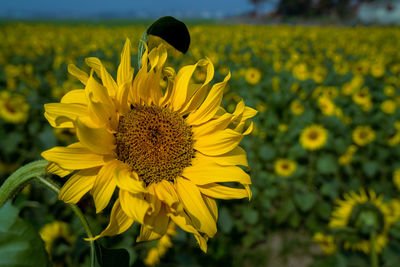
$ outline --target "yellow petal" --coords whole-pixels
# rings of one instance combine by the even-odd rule
[[[143,182],[144,181],[139,181],[138,175],[134,172],[130,171],[128,167],[124,164],[120,163],[117,167],[114,172],[114,178],[115,182],[119,188],[127,191],[133,193],[146,193],[147,191]]]
[[[144,218],[150,207],[150,205],[145,199],[144,201],[144,197],[142,193],[134,194],[122,189],[120,189],[119,194],[119,200],[120,198],[122,208],[124,211],[129,217],[142,224],[144,223]]]
[[[49,163],[46,168],[47,172],[57,175],[60,177],[64,177],[68,175],[74,171],[70,170],[66,170],[58,166],[56,163],[52,162],[53,163]]]
[[[218,218],[218,208],[215,200],[211,198],[206,195],[202,195],[203,199],[209,210],[215,222],[217,222]]]
[[[156,214],[150,215],[152,216],[147,215],[145,219],[145,224],[141,226],[140,234],[135,241],[139,242],[144,241],[149,241],[161,238],[167,231],[168,225],[170,220],[166,213],[167,212],[163,209],[162,209]],[[151,225],[152,227],[151,228],[147,227],[147,225]]]
[[[184,206],[185,210],[191,218],[194,224],[195,228],[201,232],[206,233],[209,237],[213,237],[217,231],[216,223],[208,207],[204,201],[200,192],[196,185],[190,181],[186,179],[182,178],[176,178],[176,188],[179,196]]]
[[[210,197],[218,199],[226,199],[224,200],[233,199],[240,199],[248,197],[250,198],[250,196],[246,190],[244,189],[227,187],[227,186],[220,185],[216,183],[212,183],[210,184],[202,185],[198,186],[199,189],[201,193]]]
[[[118,122],[116,110],[114,104],[111,99],[106,88],[97,82],[91,75],[88,80],[85,90],[89,101],[88,104],[88,109],[92,116],[98,119],[97,123],[100,125],[105,125],[112,129],[116,129]]]
[[[188,88],[190,80],[197,66],[197,64],[193,65],[190,65],[182,67],[178,72],[174,81],[174,85],[170,101],[171,109],[175,111],[179,110],[185,103],[188,91]]]
[[[130,91],[131,87],[131,85],[130,83],[126,83],[119,87],[120,88],[116,91],[118,92],[115,99],[117,102],[117,110],[120,114],[124,114],[128,112],[129,110],[128,99],[128,95]]]
[[[200,152],[199,157],[203,156],[212,161],[220,165],[226,166],[233,165],[239,165],[243,166],[248,167],[248,163],[246,153],[244,149],[239,146],[237,146],[232,150],[224,154],[222,154],[218,156],[208,156],[202,155]]]
[[[214,133],[218,131],[221,131],[226,129],[226,128],[231,122],[233,118],[233,114],[226,113],[225,114],[216,119],[211,120],[201,125],[197,126],[192,126],[192,130],[195,137],[195,139],[200,139],[202,136]]]
[[[96,213],[101,212],[108,204],[115,190],[116,186],[113,176],[114,171],[118,164],[118,160],[111,160],[106,163],[100,170],[98,174],[92,189],[91,191],[95,204],[96,209]]]
[[[226,129],[222,131],[219,131],[211,135],[203,136],[195,140],[193,147],[197,150],[206,155],[213,156],[221,155],[233,150],[239,144],[243,137],[243,134],[237,132],[231,129]],[[195,138],[198,136],[194,136]]]
[[[210,59],[206,58],[199,61],[198,64],[200,66],[206,66],[206,77],[203,83],[203,84],[197,86],[194,88],[196,89],[191,92],[189,91],[187,98],[186,102],[187,102],[184,106],[179,112],[183,115],[184,115],[198,108],[203,101],[207,93],[209,86],[208,86],[214,75],[214,67]],[[191,89],[189,85],[189,90]]]
[[[242,120],[246,120],[255,116],[258,112],[258,111],[250,107],[246,106],[245,109],[245,110],[243,114]]]
[[[224,81],[213,85],[206,99],[197,110],[189,114],[190,115],[186,118],[186,122],[190,125],[198,125],[203,123],[211,119],[215,114],[218,110],[221,103],[224,89],[230,77],[230,73],[225,77]]]
[[[192,163],[194,165],[184,169],[182,176],[192,181],[194,184],[201,185],[218,182],[238,182],[244,184],[251,184],[250,176],[239,167],[235,166],[222,166],[210,161],[203,158],[200,160],[195,158]]]
[[[99,59],[95,57],[90,57],[85,59],[85,63],[89,66],[94,69],[97,74],[101,79],[103,84],[107,89],[110,96],[115,96],[117,89],[117,85],[113,78],[112,77],[107,71]]]
[[[90,169],[82,170],[78,172],[71,176],[63,186],[60,191],[58,197],[61,200],[67,203],[77,203],[92,187],[95,181],[99,168],[92,168]]]
[[[129,227],[133,224],[134,220],[126,215],[122,209],[121,206],[120,201],[121,200],[117,199],[112,209],[110,217],[110,222],[106,229],[100,234],[93,238],[85,238],[85,240],[90,241],[92,241],[104,236],[111,236],[119,234],[126,231]]]
[[[121,61],[117,71],[117,83],[119,86],[132,81],[133,73],[131,66],[131,51],[130,53],[131,45],[130,40],[127,38],[124,45],[123,51],[121,54]]]
[[[85,169],[104,165],[105,161],[103,160],[105,159],[103,155],[95,154],[78,142],[68,146],[69,147],[55,147],[46,151],[42,152],[42,157],[51,162],[54,162],[64,169],[76,170],[79,169]]]
[[[79,68],[72,64],[69,64],[68,67],[68,72],[72,75],[76,77],[78,79],[84,84],[86,85],[88,78],[88,74],[81,70]]]
[[[205,252],[207,252],[207,237],[203,237],[195,228],[192,221],[188,215],[183,211],[184,212],[182,212],[178,214],[168,213],[168,215],[174,223],[180,227],[180,228],[189,233],[193,233],[201,249]]]
[[[88,111],[87,107],[81,104],[63,103],[50,103],[44,105],[45,111],[44,116],[49,122],[52,127],[63,128],[74,128],[73,122],[76,118],[81,117],[88,116]],[[63,118],[62,121],[58,119]]]
[[[102,154],[108,154],[113,155],[115,148],[115,137],[104,127],[96,128],[92,128],[87,126],[83,123],[78,118],[75,123],[77,136],[80,142],[85,146],[95,153]]]
[[[68,92],[62,97],[60,103],[71,103],[80,104],[86,106],[88,105],[87,96],[86,98],[85,90],[83,89],[76,89]]]
[[[171,182],[164,180],[162,180],[162,181],[154,185],[155,191],[156,196],[157,194],[157,198],[169,206],[172,212],[176,212],[179,211],[180,203],[179,198],[178,196],[175,188]]]

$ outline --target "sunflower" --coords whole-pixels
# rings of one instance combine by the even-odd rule
[[[392,176],[393,182],[398,190],[400,191],[400,168],[399,168],[394,171]]]
[[[337,248],[336,249],[336,245],[334,242],[334,237],[331,235],[326,235],[320,232],[318,232],[314,234],[313,239],[314,242],[318,243],[322,250],[325,254],[330,255],[336,252]]]
[[[304,105],[298,100],[293,100],[290,105],[290,108],[291,112],[295,115],[301,115],[304,111]]]
[[[62,243],[71,244],[75,241],[75,236],[72,235],[69,230],[68,224],[64,222],[60,221],[54,221],[54,222],[47,224],[46,224],[39,230],[39,234],[43,241],[44,241],[46,250],[51,257],[52,253],[52,248],[55,246],[62,244]]]
[[[75,128],[54,128],[53,131],[54,134],[59,141],[68,143],[69,142],[76,141],[76,135]]]
[[[387,114],[393,114],[396,110],[397,106],[395,101],[391,100],[386,100],[382,102],[380,107],[383,112]]]
[[[275,173],[280,176],[287,177],[291,176],[296,170],[297,167],[297,163],[289,159],[281,158],[282,159],[277,159],[274,164]]]
[[[248,68],[245,73],[245,79],[249,84],[253,85],[258,84],[261,78],[261,73],[258,69],[254,68]]]
[[[160,258],[164,256],[169,248],[172,247],[172,243],[171,238],[177,235],[176,229],[176,225],[174,223],[170,223],[167,230],[166,234],[161,237],[157,243],[157,245],[149,250],[145,259],[144,260],[145,265],[149,266],[153,266],[157,265],[160,261]]]
[[[92,69],[90,76],[73,65],[69,65],[69,72],[75,76],[85,85],[85,89],[69,91],[58,103],[45,104],[45,116],[52,126],[58,128],[75,128],[79,141],[66,147],[55,147],[42,153],[43,157],[49,161],[48,171],[63,176],[74,172],[60,191],[59,198],[68,203],[77,203],[89,190],[93,197],[97,213],[102,211],[109,203],[114,191],[118,188],[118,197],[113,205],[109,224],[105,230],[94,238],[119,234],[125,231],[136,221],[142,225],[137,241],[157,240],[164,235],[170,221],[195,236],[202,250],[206,252],[208,239],[216,234],[217,206],[214,199],[237,199],[251,197],[251,177],[237,165],[248,166],[245,151],[238,145],[244,136],[250,134],[254,123],[245,124],[248,118],[255,116],[257,112],[240,101],[231,115],[220,106],[224,89],[230,77],[229,73],[222,82],[209,86],[215,69],[209,59],[203,59],[193,65],[183,66],[176,75],[171,67],[164,67],[167,57],[166,48],[162,45],[150,50],[146,49],[142,57],[141,68],[134,78],[131,66],[130,42],[127,38],[122,54],[116,82],[97,58],[87,58],[86,62]],[[207,71],[205,82],[197,85],[191,82],[191,77],[198,66],[205,67]],[[159,80],[165,78],[169,82],[165,91],[161,90]],[[245,188],[232,188],[220,183],[231,182],[241,185]]]
[[[330,116],[334,114],[336,109],[336,107],[334,103],[330,98],[324,96],[318,98],[318,105],[323,115]]]
[[[29,111],[30,107],[23,95],[15,94],[12,95],[9,91],[0,91],[0,117],[6,121],[14,124],[25,123],[29,115]]]
[[[347,165],[351,163],[353,159],[353,157],[357,150],[357,146],[353,145],[350,145],[343,154],[339,157],[338,162],[341,165]]]
[[[369,190],[368,195],[365,190],[361,189],[359,194],[353,191],[344,194],[344,200],[340,199],[336,200],[336,205],[332,212],[329,224],[330,227],[338,229],[345,228],[355,229],[358,239],[354,241],[346,240],[344,243],[344,248],[347,249],[362,251],[367,254],[371,251],[370,235],[370,231],[376,231],[377,235],[375,245],[376,250],[379,254],[386,245],[388,241],[388,232],[395,219],[393,214],[391,213],[389,204],[383,202],[383,195],[377,196],[373,190]]]
[[[328,133],[328,131],[322,126],[317,124],[313,124],[303,129],[300,136],[300,142],[303,148],[309,150],[317,150],[323,147],[327,141]]]
[[[303,81],[308,79],[309,77],[309,73],[307,65],[305,63],[301,63],[296,65],[295,65],[293,69],[293,76],[298,79]]]
[[[369,126],[357,126],[355,130],[353,131],[352,136],[353,140],[356,144],[360,146],[364,146],[373,141],[374,140],[376,135],[374,130]]]

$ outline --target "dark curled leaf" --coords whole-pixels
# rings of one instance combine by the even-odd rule
[[[170,16],[166,16],[159,19],[152,24],[147,30],[147,34],[157,36],[164,40],[176,49],[183,53],[186,53],[189,47],[190,43],[190,37],[188,29],[184,23]]]

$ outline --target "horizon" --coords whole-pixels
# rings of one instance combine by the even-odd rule
[[[89,19],[108,18],[130,18],[134,19],[147,18],[153,18],[168,15],[174,16],[178,18],[198,18],[207,19],[220,18],[244,14],[254,10],[254,6],[248,1],[244,0],[225,0],[215,1],[211,0],[195,1],[196,2],[180,0],[169,1],[157,0],[142,2],[122,0],[116,0],[112,2],[103,0],[92,0],[82,1],[74,0],[57,2],[49,0],[38,0],[33,2],[25,0],[15,0],[0,2],[0,18],[5,19],[80,19],[85,18]],[[263,6],[267,9],[271,9],[272,3]]]

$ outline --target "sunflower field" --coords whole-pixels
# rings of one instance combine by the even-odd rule
[[[193,237],[171,223],[162,239],[148,242],[135,242],[141,227],[136,222],[123,234],[99,239],[99,244],[120,254],[129,253],[129,266],[300,266],[400,266],[400,30],[395,27],[323,27],[309,26],[193,25],[189,28],[191,42],[187,54],[168,59],[168,64],[178,70],[203,58],[209,59],[214,65],[214,83],[221,82],[230,72],[231,76],[224,91],[223,106],[230,113],[235,112],[236,104],[242,100],[259,113],[251,119],[255,124],[252,133],[244,137],[241,144],[247,154],[249,166],[242,169],[251,176],[252,199],[218,200],[217,234],[209,240],[207,254],[201,251]],[[44,104],[58,102],[68,91],[84,88],[80,81],[68,73],[68,65],[73,64],[90,74],[90,69],[85,63],[85,58],[97,56],[113,77],[117,77],[117,69],[126,37],[132,41],[132,63],[136,74],[139,38],[146,29],[146,25],[81,25],[26,23],[1,23],[0,31],[0,184],[21,165],[40,159],[42,152],[55,146],[68,145],[77,140],[76,133],[69,129],[52,128],[44,116]],[[50,262],[55,266],[89,266],[89,248],[84,229],[75,214],[52,192],[34,183],[21,189],[12,202],[0,208],[0,266],[16,266],[14,259],[28,257],[35,266],[45,266]],[[103,212],[97,213],[91,196],[87,193],[78,204],[95,234],[99,234],[108,224],[112,205],[108,205]],[[192,83],[202,83],[207,77],[207,70],[201,66],[194,72]],[[54,176],[54,180],[61,186],[67,179]],[[16,233],[22,226],[24,235]],[[27,253],[24,247],[32,247]]]

